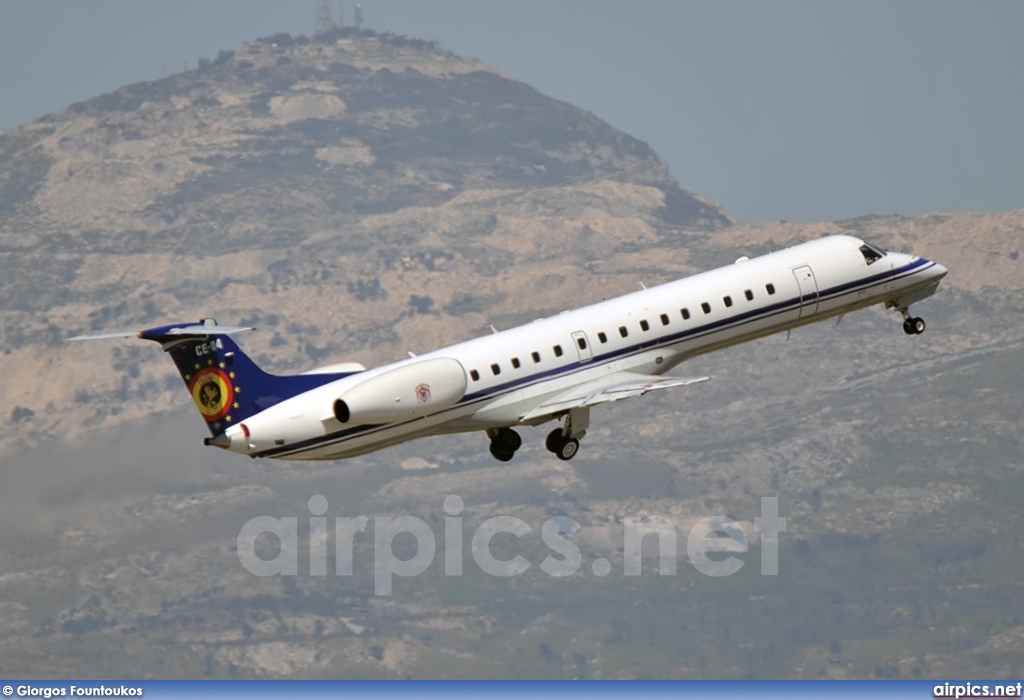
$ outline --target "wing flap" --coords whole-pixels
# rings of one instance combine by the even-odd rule
[[[559,414],[575,408],[583,408],[637,396],[641,396],[653,390],[682,386],[705,381],[711,377],[683,377],[644,375],[628,372],[619,372],[614,374],[580,385],[549,399],[520,417],[520,422],[526,422],[537,418]]]

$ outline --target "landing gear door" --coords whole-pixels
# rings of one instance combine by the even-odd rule
[[[812,315],[817,312],[818,302],[818,289],[813,271],[809,265],[804,265],[793,269],[793,273],[796,279],[799,288],[801,304],[799,314],[800,318]]]
[[[591,361],[592,357],[592,350],[590,346],[589,341],[586,335],[583,331],[576,331],[571,334],[573,339],[574,344],[579,354],[579,360],[581,364]]]

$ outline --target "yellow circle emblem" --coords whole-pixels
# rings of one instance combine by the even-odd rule
[[[189,384],[189,390],[198,409],[207,421],[213,421],[218,420],[227,414],[233,401],[234,390],[231,381],[225,372],[216,367],[209,367],[201,370],[193,377]]]

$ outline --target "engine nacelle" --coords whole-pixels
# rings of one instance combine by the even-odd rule
[[[459,362],[452,358],[434,358],[406,365],[365,380],[343,393],[333,404],[333,414],[338,421],[346,425],[380,424],[397,422],[429,414],[457,403],[465,394],[467,383],[465,370]]]

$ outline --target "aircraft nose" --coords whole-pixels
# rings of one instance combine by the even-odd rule
[[[945,277],[948,273],[948,269],[944,266],[936,262],[934,270],[936,279],[941,279]]]

